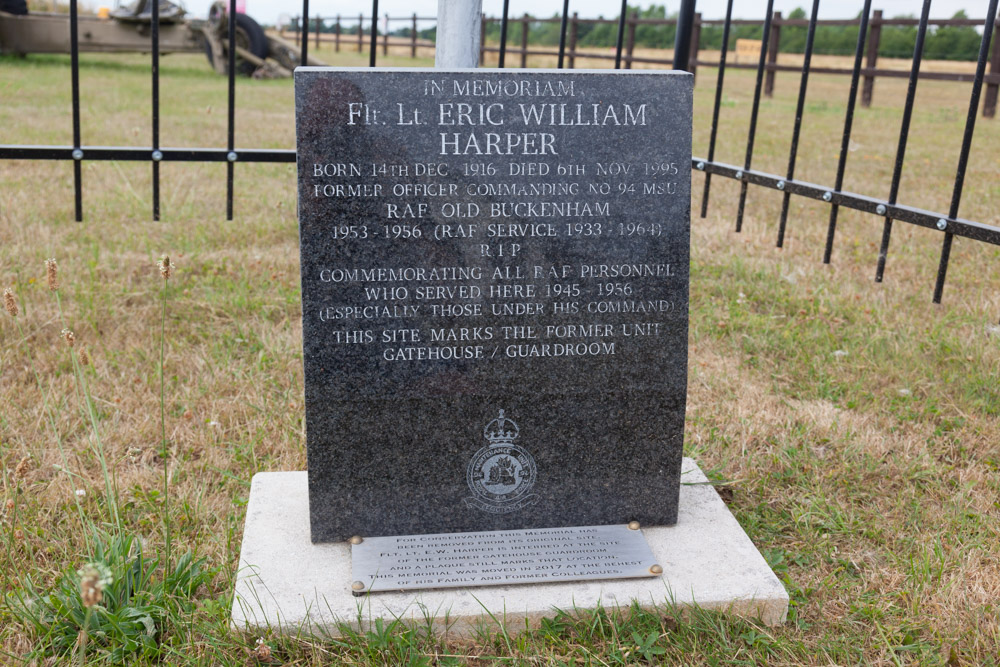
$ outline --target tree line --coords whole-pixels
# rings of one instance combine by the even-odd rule
[[[939,60],[977,60],[981,39],[979,31],[973,26],[931,26],[925,39],[924,58]],[[813,53],[833,55],[854,55],[858,34],[857,26],[833,26],[817,25]],[[878,54],[883,57],[912,58],[918,26],[892,26],[882,25]],[[577,29],[577,47],[607,47],[616,45],[617,22],[596,24],[580,23]],[[673,49],[676,31],[675,25],[640,25],[635,30],[636,47]],[[558,22],[529,22],[529,44],[555,46],[559,44],[560,26]],[[803,53],[805,49],[807,26],[781,26],[779,51],[783,53]],[[706,50],[720,50],[722,45],[723,25],[702,25],[698,48]],[[735,48],[736,39],[762,39],[762,22],[756,25],[731,25],[729,49]],[[665,6],[655,4],[645,8],[630,5],[628,14],[637,13],[640,19],[676,18],[676,13],[668,15]],[[508,30],[508,44],[520,44],[522,22],[511,17]],[[500,33],[499,21],[487,25],[487,41],[499,42]],[[808,19],[806,11],[800,7],[792,11],[787,19]],[[960,19],[969,18],[964,11],[959,11],[951,18]],[[912,14],[893,18],[915,18]]]
[[[925,39],[924,58],[938,60],[976,60],[981,39],[979,31],[973,26],[931,26]],[[859,32],[857,26],[834,26],[818,25],[814,42],[814,53],[830,55],[853,55]],[[878,55],[893,58],[912,58],[918,26],[896,26],[882,25]],[[609,23],[578,23],[577,28],[577,47],[614,47],[617,39],[617,19],[612,17]],[[673,49],[677,26],[671,24],[657,25],[639,24],[635,30],[635,46],[644,48]],[[534,46],[559,46],[560,22],[550,22],[528,21],[528,43]],[[804,53],[807,26],[786,26],[781,27],[779,49],[781,53]],[[706,50],[721,50],[723,25],[702,25],[698,48]],[[737,39],[761,39],[763,24],[731,25],[729,49],[733,49]],[[628,14],[637,13],[640,19],[676,18],[676,14],[668,14],[664,5],[654,5],[647,7],[629,6]],[[520,17],[511,16],[508,23],[508,47],[520,46],[523,23]],[[491,21],[486,25],[486,42],[495,44],[500,41],[500,21]],[[418,38],[434,41],[436,35],[436,27],[418,30]],[[318,27],[321,33],[334,33],[334,20],[323,20]],[[357,35],[358,24],[341,25],[341,35]],[[807,19],[807,12],[802,8],[796,8],[786,17],[792,19]],[[407,25],[389,33],[395,36],[410,38],[411,28]],[[969,18],[964,11],[959,11],[951,18],[960,19]],[[316,29],[316,21],[310,19],[310,33]],[[911,14],[894,18],[914,18]],[[293,20],[292,30],[296,29],[297,20]]]

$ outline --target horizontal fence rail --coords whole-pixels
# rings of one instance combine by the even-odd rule
[[[558,68],[573,68],[579,58],[613,59],[615,68],[628,68],[637,63],[663,64],[695,72],[699,64],[717,67],[717,77],[707,158],[692,156],[692,169],[705,174],[700,217],[707,216],[713,176],[730,178],[740,182],[739,204],[736,213],[736,232],[741,229],[749,186],[779,190],[784,194],[777,241],[781,248],[787,230],[789,201],[793,195],[830,203],[830,215],[823,261],[829,264],[835,240],[838,209],[844,207],[883,218],[883,231],[875,280],[883,280],[894,220],[934,230],[943,236],[933,302],[941,302],[954,236],[1000,246],[1000,228],[958,216],[978,111],[984,85],[983,116],[994,116],[1000,75],[1000,27],[997,23],[997,0],[990,0],[984,20],[965,19],[929,20],[930,0],[924,0],[920,19],[884,19],[880,11],[871,12],[871,0],[864,0],[859,18],[847,20],[818,20],[819,0],[812,0],[810,19],[787,19],[772,10],[773,0],[768,0],[764,21],[732,19],[733,0],[728,0],[725,19],[707,21],[694,11],[694,0],[682,0],[678,19],[643,19],[627,14],[627,0],[622,0],[617,19],[582,19],[570,11],[570,0],[564,0],[561,15],[555,18],[509,17],[509,0],[504,0],[504,11],[500,18],[484,18],[481,27],[484,36],[492,23],[500,22],[499,45],[482,47],[480,57],[496,52],[500,68],[506,65],[506,54],[516,54],[523,68],[529,55],[557,56]],[[151,104],[151,142],[149,147],[91,146],[83,143],[80,126],[79,45],[77,0],[70,0],[69,25],[72,146],[0,144],[0,159],[73,161],[75,220],[83,220],[83,183],[81,166],[84,161],[149,161],[152,169],[152,219],[160,219],[160,162],[227,163],[226,216],[233,219],[234,175],[237,163],[290,163],[296,160],[296,151],[236,148],[235,115],[236,49],[228,49],[227,142],[226,148],[191,148],[161,147],[159,133],[159,94],[158,3],[153,2],[150,42],[152,87]],[[916,89],[919,79],[971,81],[972,87],[949,211],[945,214],[908,206],[897,201]],[[885,200],[842,190],[858,89],[863,107],[870,104],[876,76],[907,77],[908,84],[891,184]],[[810,74],[817,73],[850,75],[850,90],[834,187],[805,182],[794,177],[799,135]],[[431,43],[418,39],[418,23],[435,19],[379,15],[378,0],[373,0],[368,18],[360,13],[351,35],[342,26],[355,17],[298,19],[294,26],[302,65],[308,63],[309,31],[313,29],[316,47],[331,40],[337,50],[350,39],[359,51],[369,50],[369,65],[375,68],[379,43],[378,23],[382,22],[382,53],[387,54],[390,46],[409,46],[411,58]],[[761,96],[771,95],[777,71],[799,71],[800,82],[787,169],[784,176],[751,169]],[[743,166],[715,161],[720,106],[727,68],[755,68],[755,88]],[[972,26],[982,26],[975,74],[921,71],[924,44],[929,26]],[[811,67],[816,30],[818,26],[858,26],[853,68]],[[876,68],[881,29],[886,26],[916,26],[917,33],[909,72]],[[677,25],[673,59],[636,56],[636,30],[641,25]],[[614,54],[585,52],[578,49],[580,25],[603,23],[616,27]],[[732,26],[760,26],[759,46],[753,52],[757,64],[728,61]],[[802,67],[777,64],[782,26],[807,27]],[[554,51],[529,47],[530,25],[553,22],[559,23],[559,47]],[[698,61],[698,46],[703,26],[722,26],[721,50],[717,62]],[[227,19],[227,44],[235,44],[236,0],[229,0]],[[394,22],[409,22],[408,34],[391,39],[387,28]],[[511,23],[520,24],[517,47],[508,46]],[[332,37],[319,38],[325,25],[332,25]],[[301,16],[309,16],[309,0],[303,0]]]

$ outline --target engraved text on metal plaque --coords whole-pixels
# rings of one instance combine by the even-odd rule
[[[353,580],[363,585],[356,594],[393,590],[462,587],[657,576],[651,569],[657,562],[640,530],[632,530],[624,525],[604,526],[576,527],[367,538],[360,544],[352,546]]]

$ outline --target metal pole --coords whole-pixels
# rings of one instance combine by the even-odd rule
[[[682,0],[677,21],[677,28],[675,40],[675,50],[672,68],[676,70],[689,70],[689,61],[691,46],[691,38],[694,25],[694,20],[696,0]]]
[[[482,4],[481,0],[438,0],[438,18],[436,38],[435,67],[452,69],[457,68],[476,68],[479,59]]]

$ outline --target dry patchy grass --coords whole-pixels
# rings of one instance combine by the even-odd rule
[[[998,248],[957,238],[943,306],[930,304],[941,235],[897,223],[885,284],[872,283],[881,225],[877,219],[843,211],[832,266],[820,264],[828,207],[793,199],[786,249],[773,248],[780,196],[752,189],[743,234],[732,233],[737,186],[716,178],[708,219],[694,219],[687,452],[733,490],[730,507],[786,584],[793,602],[789,623],[775,630],[710,614],[596,614],[579,621],[558,617],[543,631],[512,643],[485,634],[472,644],[445,644],[396,628],[339,642],[270,639],[276,660],[297,664],[396,664],[422,656],[443,665],[456,655],[471,664],[489,664],[497,657],[527,664],[628,662],[639,659],[631,632],[654,633],[668,660],[696,664],[996,663],[1000,644],[997,603],[1000,588],[1000,353]],[[86,223],[73,223],[71,165],[45,162],[0,162],[0,281],[18,294],[20,317],[0,316],[0,493],[7,504],[0,529],[4,572],[48,584],[82,562],[86,536],[74,503],[81,488],[84,516],[99,523],[110,516],[85,398],[59,331],[69,326],[92,362],[83,368],[104,453],[116,481],[123,520],[155,551],[162,549],[162,450],[160,445],[158,356],[161,284],[155,261],[164,252],[175,260],[166,320],[165,404],[175,549],[195,548],[220,570],[189,623],[168,629],[166,663],[252,664],[253,637],[228,631],[226,623],[250,478],[255,472],[304,468],[300,313],[294,167],[237,164],[236,221],[224,221],[224,166],[163,164],[164,222],[150,222],[148,164],[84,163]],[[967,85],[921,81],[900,201],[936,210],[947,209],[968,93]],[[68,73],[64,58],[0,62],[0,143],[67,143],[69,138]],[[148,140],[148,71],[140,56],[83,57],[84,143],[142,145]],[[224,145],[225,85],[198,57],[172,56],[163,60],[163,145]],[[878,81],[874,106],[857,116],[845,187],[878,197],[887,194],[904,82]],[[816,182],[832,182],[848,79],[816,76],[813,80],[805,117],[798,176]],[[294,132],[290,82],[238,82],[237,146],[291,147]],[[998,225],[997,121],[980,121],[961,215]],[[754,166],[782,174],[785,167],[798,77],[781,74],[774,99],[764,99]],[[728,72],[717,157],[736,164],[742,160],[753,76]],[[695,151],[706,153],[715,70],[701,69],[696,96]],[[27,651],[36,639],[1,609],[0,647],[10,657]],[[44,258],[59,258],[61,308],[45,285]],[[31,463],[20,477],[14,471],[26,456]],[[697,211],[702,181],[693,176]]]

